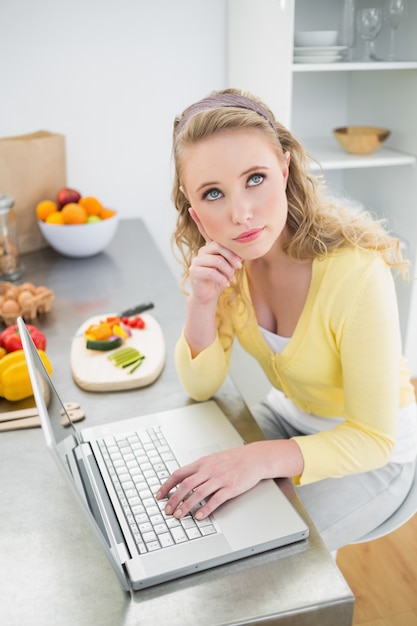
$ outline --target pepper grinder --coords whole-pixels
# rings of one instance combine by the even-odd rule
[[[10,195],[0,193],[0,280],[13,281],[21,277],[22,271],[19,260],[19,255],[16,230],[13,210],[14,200]]]

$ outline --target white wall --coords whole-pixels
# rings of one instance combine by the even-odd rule
[[[211,91],[226,86],[226,0],[0,0],[0,137],[11,136],[43,129],[66,135],[68,184],[78,189],[85,195],[95,195],[108,206],[117,209],[122,217],[142,216],[172,269],[179,275],[179,267],[172,257],[170,239],[175,221],[175,211],[171,202],[171,130],[174,117],[187,105]]]

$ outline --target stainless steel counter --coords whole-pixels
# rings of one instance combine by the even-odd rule
[[[128,595],[123,592],[113,572],[89,530],[46,449],[41,430],[35,429],[0,433],[0,623],[9,626],[152,626],[159,623],[182,626],[209,626],[255,624],[346,626],[352,624],[353,596],[336,565],[315,531],[289,481],[280,481],[281,487],[310,525],[310,538],[306,541]],[[189,400],[178,382],[173,361],[173,349],[184,319],[184,298],[141,220],[123,220],[115,238],[103,254],[87,259],[68,259],[49,249],[23,256],[25,271],[22,279],[54,289],[55,298],[51,312],[35,322],[48,336],[47,352],[53,366],[53,379],[65,401],[78,401],[86,412],[86,426],[187,404]],[[137,390],[106,393],[91,393],[79,389],[72,379],[69,358],[71,339],[80,324],[91,316],[115,312],[144,301],[155,302],[153,314],[163,328],[167,350],[167,361],[160,378],[151,386]],[[230,378],[215,398],[247,442],[262,437],[233,382]],[[0,412],[5,410],[6,402],[0,399]]]

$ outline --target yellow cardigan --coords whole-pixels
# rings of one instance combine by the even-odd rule
[[[323,259],[314,260],[310,287],[303,311],[291,340],[280,355],[272,352],[263,338],[252,308],[240,306],[235,310],[225,309],[225,291],[218,302],[218,334],[214,343],[192,360],[184,335],[180,337],[176,347],[176,366],[183,387],[192,398],[199,401],[208,399],[221,387],[228,373],[233,340],[236,335],[244,349],[256,358],[273,386],[279,389],[305,412],[325,417],[344,417],[344,421],[331,430],[295,438],[304,457],[304,472],[297,482],[305,484],[322,479],[372,470],[388,462],[395,442],[398,409],[414,402],[414,391],[402,354],[395,286],[390,269],[377,253],[347,248],[332,252]],[[250,297],[246,274],[243,288],[250,303]]]

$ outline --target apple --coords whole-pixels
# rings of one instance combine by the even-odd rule
[[[70,188],[64,187],[58,191],[56,199],[58,204],[60,208],[69,203],[78,203],[79,199],[81,198],[81,194],[77,190]]]

